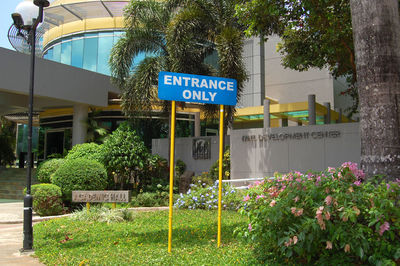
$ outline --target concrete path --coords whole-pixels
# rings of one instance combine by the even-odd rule
[[[10,223],[13,221],[18,221],[22,220],[23,214],[23,202],[14,202],[12,203],[0,203],[0,265],[4,266],[9,265],[45,265],[40,263],[39,263],[38,259],[31,257],[32,254],[27,254],[25,253],[21,254],[19,250],[22,248],[23,236],[23,223]]]

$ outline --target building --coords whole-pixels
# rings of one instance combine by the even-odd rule
[[[118,91],[110,82],[110,71],[107,64],[111,48],[123,34],[123,8],[128,4],[129,0],[54,0],[45,11],[45,22],[41,27],[42,36],[40,40],[42,49],[42,58],[37,60],[37,74],[35,86],[35,111],[37,115],[36,125],[40,125],[44,130],[44,156],[54,153],[60,153],[74,145],[85,141],[87,129],[83,121],[87,120],[92,108],[103,110],[98,116],[103,126],[111,130],[115,129],[124,118],[119,104]],[[301,124],[307,124],[308,116],[303,107],[291,109],[290,103],[306,101],[309,94],[315,94],[318,102],[330,103],[331,109],[346,108],[349,102],[338,97],[345,85],[339,81],[333,79],[327,70],[314,70],[302,73],[285,69],[280,64],[280,57],[275,48],[278,38],[272,37],[265,44],[257,38],[246,40],[244,48],[244,59],[250,78],[246,85],[242,100],[238,105],[238,112],[235,124],[236,128],[262,127],[264,99],[268,98],[277,109],[275,114],[271,108],[271,126],[286,126]],[[0,115],[5,115],[17,121],[23,119],[20,114],[26,112],[28,89],[28,75],[20,75],[28,72],[28,55],[0,48],[0,73],[5,74],[0,80]],[[195,105],[178,111],[178,119],[183,127],[190,127],[189,135],[195,136],[215,134],[216,130],[205,125],[200,129],[200,110]],[[135,62],[139,62],[145,55],[139,55]],[[327,111],[322,111],[322,117]]]

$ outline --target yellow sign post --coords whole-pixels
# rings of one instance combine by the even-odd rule
[[[220,117],[219,138],[219,187],[218,208],[218,227],[217,242],[217,246],[220,247],[221,243],[221,226],[222,206],[222,174],[223,169],[222,165],[223,159],[223,141],[224,131],[223,133],[224,125],[224,105],[220,105]]]
[[[196,75],[190,74],[161,71],[158,76],[158,95],[159,99],[172,101],[171,120],[171,130],[170,135],[171,139],[170,146],[170,188],[169,211],[169,223],[168,246],[168,252],[171,253],[172,241],[172,228],[173,206],[173,186],[174,164],[175,129],[176,101],[205,103],[206,104],[220,104],[220,128],[219,132],[220,136],[219,157],[219,187],[218,220],[218,247],[220,246],[221,238],[221,224],[222,202],[222,163],[223,159],[224,113],[224,105],[236,106],[237,100],[237,83],[236,79],[217,77]]]
[[[172,228],[173,208],[173,190],[174,180],[173,182],[174,174],[174,162],[175,140],[175,122],[176,106],[176,102],[172,100],[171,120],[171,124],[170,145],[170,185],[169,212],[169,224],[168,245],[168,252],[171,253],[172,245]]]

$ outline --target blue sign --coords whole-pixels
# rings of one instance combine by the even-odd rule
[[[160,72],[158,82],[158,99],[187,102],[195,102],[212,104],[231,105],[236,105],[237,87],[237,81],[233,79],[217,77],[196,75],[180,73],[166,72]]]

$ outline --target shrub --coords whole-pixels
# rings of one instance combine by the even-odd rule
[[[167,160],[158,155],[149,155],[148,159],[146,163],[145,170],[144,174],[148,177],[144,179],[143,178],[141,187],[143,191],[148,192],[157,192],[159,189],[159,184],[163,187],[168,186],[169,182],[169,169]]]
[[[143,181],[149,178],[146,173],[148,169],[147,162],[149,154],[143,142],[134,130],[133,130],[126,124],[121,124],[121,126],[110,135],[104,142],[102,151],[103,153],[102,160],[107,170],[114,175],[114,180],[121,185],[121,188],[127,187],[127,183],[133,183],[138,189],[146,183]]]
[[[192,178],[192,183],[195,184],[201,183],[201,184],[205,183],[205,184],[210,186],[214,184],[215,180],[209,176],[210,175],[206,172],[203,172],[200,176],[196,176]]]
[[[75,212],[71,215],[70,219],[78,221],[95,222],[103,222],[110,223],[128,221],[134,221],[134,213],[126,209],[110,209],[103,206],[92,206],[88,212],[86,209],[84,209]]]
[[[224,153],[222,163],[222,170],[223,168],[222,175],[223,175],[222,178],[225,179],[229,179],[230,177],[230,151],[229,147],[227,147],[225,152]],[[209,171],[209,177],[213,179],[214,180],[218,180],[219,178],[219,160],[217,160],[211,167]]]
[[[106,171],[104,167],[101,163],[91,160],[85,159],[71,159],[65,161],[52,176],[52,183],[59,186],[63,194],[64,200],[70,201],[72,196],[72,190],[104,190],[107,186],[107,175]]]
[[[101,162],[102,153],[101,152],[101,145],[99,145],[95,143],[84,143],[82,144],[78,144],[72,147],[72,148],[68,153],[65,159],[75,159],[82,158],[96,161]]]
[[[44,183],[51,183],[51,179],[50,178],[52,174],[56,172],[59,167],[64,163],[64,159],[52,159],[44,161],[40,164],[37,170],[37,178],[39,182]]]
[[[290,173],[286,175],[276,175],[274,179],[266,179],[248,190],[248,194],[243,198],[244,204],[240,212],[249,217],[250,222],[247,228],[240,230],[239,234],[255,243],[254,253],[261,262],[272,262],[284,261],[288,264],[300,264],[332,265],[357,264],[394,265],[400,257],[400,243],[399,239],[400,213],[399,202],[400,190],[399,183],[383,183],[375,185],[370,182],[363,182],[364,174],[354,163],[344,163],[340,168],[328,168],[325,172],[303,174],[298,172]]]
[[[205,183],[201,183],[199,179],[196,184],[190,184],[191,188],[188,190],[187,194],[180,194],[179,198],[175,202],[174,206],[179,208],[198,209],[208,209],[206,210],[218,209],[218,181],[215,182],[214,185],[210,186]],[[223,209],[233,210],[237,210],[239,208],[242,198],[241,193],[231,186],[227,184],[223,184],[222,193],[222,205]]]
[[[153,207],[164,206],[168,206],[169,202],[169,193],[167,192],[163,192],[159,193],[155,192],[142,192],[144,193],[139,193],[136,197],[132,197],[132,199],[129,205],[133,207]]]
[[[52,184],[47,184],[42,184],[31,185],[31,191],[33,198],[33,210],[41,216],[45,216],[58,215],[63,213],[64,208],[61,199],[62,195],[60,187]],[[26,187],[23,193],[26,194]]]
[[[175,178],[178,179],[179,179],[186,169],[186,165],[182,160],[178,159],[175,164]]]

